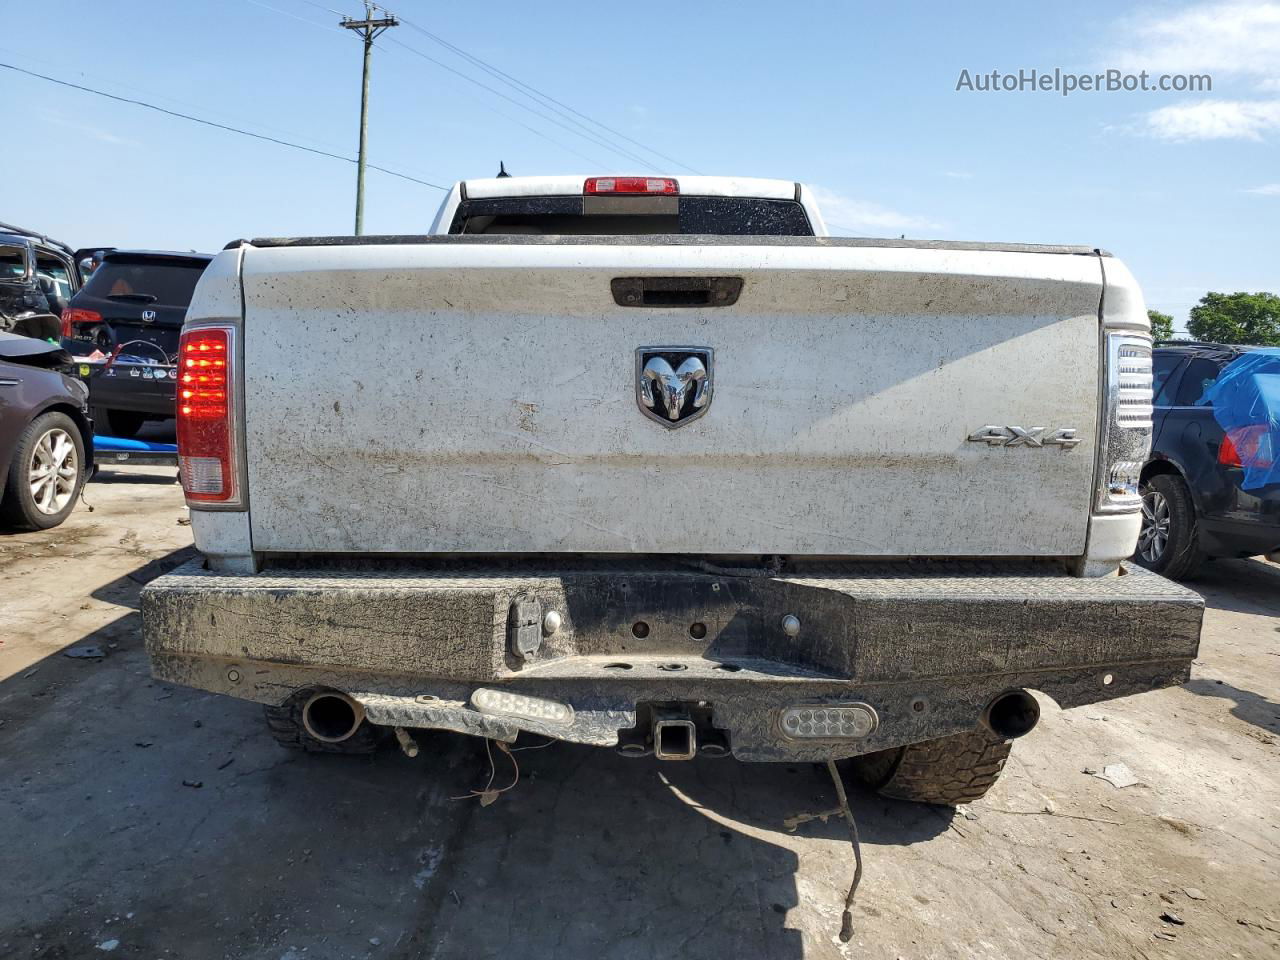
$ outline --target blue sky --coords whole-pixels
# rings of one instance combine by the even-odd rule
[[[1184,322],[1188,308],[1207,290],[1280,290],[1280,3],[836,3],[532,3],[387,0],[391,11],[620,132],[701,172],[772,176],[805,181],[821,189],[828,218],[855,234],[1096,244],[1123,257],[1143,284],[1149,304]],[[0,97],[26,106],[21,125],[6,124],[0,218],[45,231],[70,243],[213,250],[240,236],[351,232],[355,166],[218,131],[0,69]],[[361,14],[355,0],[87,1],[0,2],[0,39],[0,61],[347,156],[355,154],[361,48],[330,10]],[[665,160],[642,164],[498,97],[428,61],[432,57],[533,108],[533,103],[407,24],[400,26],[374,52],[370,161],[440,184],[496,172],[499,159],[514,173],[685,172]],[[1110,92],[957,92],[959,74],[1057,68],[1084,74],[1106,69],[1212,75],[1210,93]],[[429,225],[441,193],[372,171],[366,193],[366,232],[423,232]],[[597,128],[601,138],[648,157],[649,152]]]

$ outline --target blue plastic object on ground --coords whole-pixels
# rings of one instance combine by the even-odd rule
[[[1203,399],[1213,404],[1214,416],[1234,445],[1244,471],[1241,489],[1251,490],[1280,481],[1280,463],[1276,455],[1280,450],[1280,348],[1264,348],[1245,353],[1226,366],[1213,384],[1206,388]]]
[[[140,452],[177,455],[177,444],[95,435],[94,440],[94,451],[105,453],[128,452]]]

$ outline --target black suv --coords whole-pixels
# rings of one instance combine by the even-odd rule
[[[1154,438],[1151,458],[1142,471],[1143,523],[1135,559],[1146,567],[1175,579],[1191,578],[1206,559],[1217,557],[1246,557],[1280,552],[1280,482],[1246,490],[1241,487],[1245,473],[1236,443],[1219,424],[1205,393],[1228,364],[1255,348],[1204,343],[1158,344],[1153,352],[1154,386]]]
[[[178,338],[196,284],[212,257],[195,253],[107,250],[85,284],[62,314],[63,345],[78,359],[80,372],[90,385],[90,400],[100,433],[118,437],[133,437],[147,420],[164,420],[175,416]]]

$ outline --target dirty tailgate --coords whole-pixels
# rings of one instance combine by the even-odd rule
[[[427,552],[764,553],[859,556],[1076,556],[1083,553],[1092,491],[1098,395],[1098,311],[1103,279],[1096,255],[835,246],[566,244],[411,244],[246,248],[243,258],[247,456],[253,549],[262,552]],[[713,350],[714,395],[704,416],[671,430],[643,415],[637,404],[636,349],[657,344]],[[631,308],[616,303],[610,283],[618,277],[741,277],[741,294],[732,306]],[[965,439],[989,423],[1075,430],[1076,446],[994,446]]]

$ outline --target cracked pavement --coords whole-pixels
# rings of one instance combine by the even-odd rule
[[[6,894],[0,898],[0,956],[20,958],[395,958],[828,958],[965,957],[1176,958],[1280,956],[1280,567],[1254,560],[1217,562],[1195,586],[1208,600],[1201,656],[1187,686],[1062,712],[1045,699],[1043,724],[1016,747],[1003,779],[986,799],[958,813],[884,800],[852,788],[866,862],[851,944],[837,942],[841,904],[854,863],[824,768],[711,760],[663,765],[578,745],[516,751],[521,782],[485,808],[469,795],[490,777],[483,742],[447,734],[420,734],[416,761],[388,748],[371,760],[288,754],[268,738],[257,706],[152,681],[135,613],[141,583],[189,555],[190,532],[172,471],[123,468],[88,486],[87,500],[62,529],[0,539],[0,851]],[[1082,770],[1125,762],[1142,782],[1121,791]],[[91,642],[107,651],[101,661],[64,658],[63,649]],[[506,786],[513,774],[508,757],[494,750],[494,786]]]

